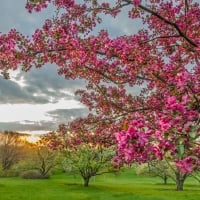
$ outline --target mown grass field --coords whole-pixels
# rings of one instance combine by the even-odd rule
[[[105,175],[97,177],[91,180],[90,186],[87,188],[82,187],[82,180],[77,176],[75,177],[71,175],[62,174],[54,175],[50,179],[44,180],[30,180],[18,178],[0,178],[0,200],[94,200],[162,200],[195,200],[200,199],[200,184],[192,179],[188,179],[185,184],[184,191],[179,191],[179,192],[175,190],[175,185],[171,182],[167,185],[163,185],[161,179],[149,177],[139,176],[135,175],[130,171],[124,172],[120,175]]]

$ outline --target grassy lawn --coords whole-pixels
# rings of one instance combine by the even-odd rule
[[[101,176],[91,180],[90,186],[87,188],[82,187],[82,180],[78,177],[74,177],[71,175],[60,174],[52,176],[49,180],[29,180],[18,178],[0,178],[0,200],[69,200],[118,200],[186,200],[194,200],[199,199],[200,195],[200,185],[195,181],[191,179],[187,180],[185,184],[184,191],[179,192],[175,191],[175,185],[171,183],[167,185],[162,185],[161,179],[153,178],[149,177],[135,176],[132,172],[128,171],[117,176],[111,175]]]

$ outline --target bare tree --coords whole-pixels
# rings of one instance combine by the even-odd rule
[[[22,158],[23,153],[22,148],[23,150],[22,140],[20,134],[16,132],[8,131],[4,131],[6,132],[0,133],[0,163],[3,171],[9,169]]]
[[[48,173],[57,165],[56,158],[57,152],[49,149],[48,147],[40,145],[39,144],[36,148],[36,155],[35,162],[36,167],[35,167],[39,172],[42,178],[48,177]]]

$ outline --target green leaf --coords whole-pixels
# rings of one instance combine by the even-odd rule
[[[196,132],[190,132],[189,134],[191,138],[195,139],[196,137]]]
[[[178,145],[178,151],[180,155],[183,155],[185,151],[185,149],[184,145]]]

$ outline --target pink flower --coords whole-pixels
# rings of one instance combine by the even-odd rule
[[[139,6],[141,2],[141,0],[133,0],[133,5],[135,6]]]
[[[176,163],[175,163],[178,168],[180,169],[181,173],[191,173],[193,169],[192,168],[192,159],[189,157],[188,157],[183,160],[176,161]]]
[[[168,105],[173,105],[177,103],[176,98],[175,96],[170,96],[172,97],[168,97],[167,102]]]
[[[160,120],[159,120],[158,124],[159,124],[161,131],[167,131],[171,126],[170,120],[168,118],[164,118]]]

